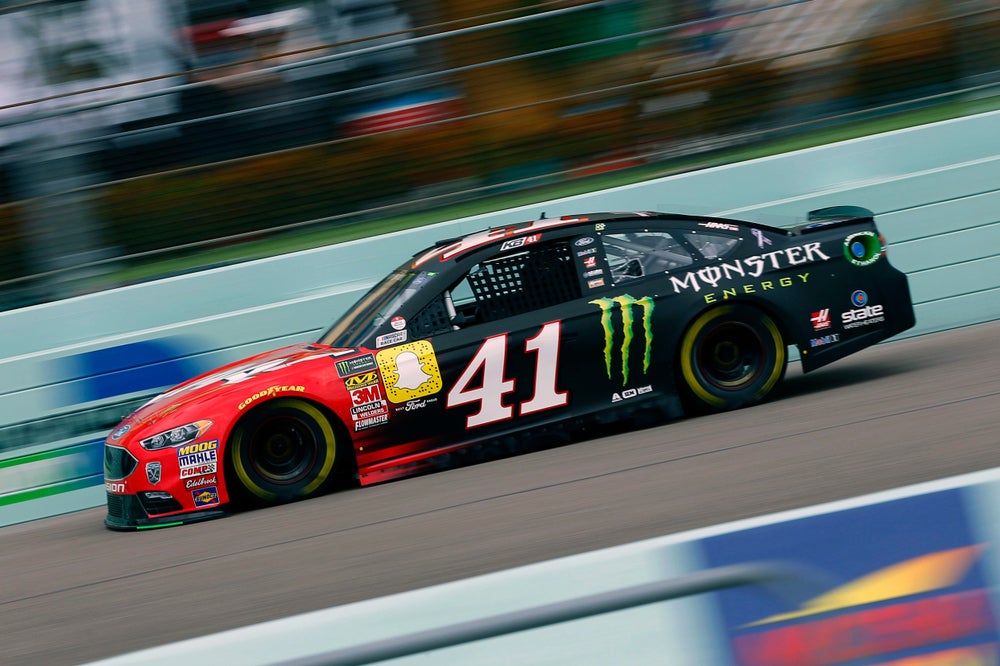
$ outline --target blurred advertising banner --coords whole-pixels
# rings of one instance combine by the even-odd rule
[[[917,666],[974,666],[998,664],[997,609],[986,560],[995,554],[971,521],[965,489],[952,489],[747,529],[707,539],[702,543],[708,567],[765,559],[791,560],[829,574],[826,591],[791,608],[751,587],[722,591],[717,596],[733,664],[744,666],[868,665]]]

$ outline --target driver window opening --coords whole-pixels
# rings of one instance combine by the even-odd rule
[[[515,254],[492,258],[478,263],[455,285],[430,302],[411,322],[411,330],[416,336],[424,337],[521,314],[568,301],[581,296],[582,292],[568,242],[562,241]]]
[[[630,280],[687,266],[693,262],[691,255],[670,232],[637,232],[606,234],[602,236],[605,253],[614,285]]]

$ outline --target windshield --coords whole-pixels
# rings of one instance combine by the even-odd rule
[[[397,269],[377,284],[323,334],[317,342],[336,347],[356,347],[371,336],[384,322],[396,314],[403,305],[414,295],[433,273],[422,271],[411,271],[407,265]]]

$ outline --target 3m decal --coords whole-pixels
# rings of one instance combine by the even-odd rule
[[[651,317],[654,307],[653,299],[647,296],[637,299],[627,294],[612,298],[600,298],[589,302],[601,308],[601,323],[604,333],[604,355],[608,379],[613,379],[613,353],[616,334],[613,313],[619,309],[622,327],[621,360],[621,386],[628,385],[630,366],[630,353],[634,335],[633,327],[634,321],[633,306],[638,307],[642,313],[642,330],[645,343],[642,358],[642,375],[646,374],[650,368],[653,336],[651,324]]]
[[[513,406],[504,404],[503,396],[515,390],[515,380],[505,378],[508,338],[507,334],[500,334],[486,339],[471,360],[447,395],[447,408],[479,403],[479,410],[467,417],[467,427],[471,428],[512,418],[514,413]],[[568,392],[556,389],[561,326],[561,321],[553,321],[544,325],[537,335],[525,341],[525,353],[536,353],[533,393],[530,399],[521,403],[519,413],[525,415],[568,405]],[[481,381],[475,382],[477,375]]]
[[[757,278],[767,269],[780,269],[831,258],[820,249],[821,243],[815,242],[783,249],[709,266],[687,273],[682,277],[670,276],[670,281],[675,293],[687,290],[700,291],[705,287],[717,288],[720,282],[733,280],[739,277]]]
[[[386,395],[390,402],[397,404],[437,393],[444,387],[437,361],[431,342],[425,340],[421,340],[377,352],[376,359],[384,380]]]
[[[353,421],[361,421],[378,416],[388,416],[388,406],[383,393],[383,388],[379,383],[368,386],[351,390],[350,395],[352,403],[351,412]]]
[[[341,378],[364,372],[369,372],[375,370],[377,366],[372,353],[349,359],[336,361],[336,367],[338,374]]]

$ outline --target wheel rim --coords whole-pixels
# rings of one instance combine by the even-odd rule
[[[719,389],[729,391],[739,391],[754,383],[759,377],[763,370],[766,353],[764,342],[753,328],[740,322],[726,322],[715,327],[706,333],[698,347],[697,362],[701,374],[709,384]]]
[[[248,448],[248,455],[250,464],[256,473],[267,482],[277,484],[292,484],[304,478],[313,467],[318,456],[318,442],[314,433],[304,421],[296,418],[281,417],[269,419],[260,424],[251,437]]]

